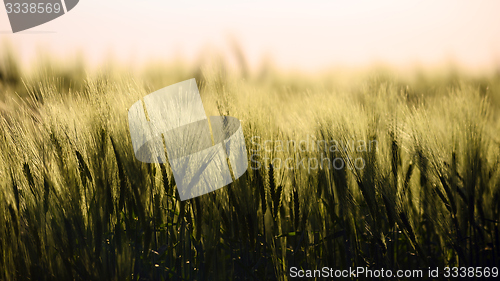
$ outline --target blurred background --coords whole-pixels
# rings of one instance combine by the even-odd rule
[[[23,63],[28,66],[40,53],[47,52],[66,58],[78,54],[84,57],[87,64],[95,66],[112,61],[131,67],[136,67],[148,62],[162,60],[168,61],[179,60],[198,63],[209,53],[217,52],[226,57],[228,63],[241,64],[243,55],[247,69],[256,70],[269,63],[281,69],[290,69],[308,72],[341,67],[360,68],[383,65],[400,70],[419,68],[453,67],[472,72],[494,72],[500,64],[500,16],[500,2],[491,0],[479,1],[329,1],[322,0],[304,1],[194,1],[84,0],[65,16],[23,32],[12,34],[4,5],[0,6],[0,41],[9,42]]]

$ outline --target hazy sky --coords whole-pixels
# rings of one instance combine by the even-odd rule
[[[80,50],[94,63],[110,57],[125,62],[140,63],[148,59],[170,59],[180,55],[189,60],[195,60],[207,46],[227,50],[230,37],[236,38],[244,50],[251,64],[256,67],[265,56],[281,67],[292,67],[308,70],[337,65],[360,66],[376,62],[382,62],[400,66],[410,64],[433,65],[452,60],[471,69],[491,66],[500,63],[500,1],[313,1],[238,0],[232,1],[171,1],[149,0],[81,0],[79,4],[66,15],[48,23],[17,34],[12,34],[4,6],[0,7],[0,39],[8,39],[26,60],[32,57],[40,46],[62,55],[70,55]]]

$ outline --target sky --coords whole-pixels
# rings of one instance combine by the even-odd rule
[[[265,58],[279,67],[312,70],[338,66],[357,67],[380,63],[401,67],[410,65],[431,66],[452,62],[467,69],[486,69],[500,65],[500,1],[493,0],[463,1],[363,1],[359,0],[329,1],[325,0],[299,1],[256,0],[210,1],[110,0],[83,0],[67,14],[50,22],[23,32],[12,34],[5,7],[0,6],[0,42],[5,39],[13,45],[22,59],[30,62],[42,48],[63,57],[70,57],[80,51],[91,63],[98,63],[111,59],[125,63],[138,64],[153,60],[169,60],[180,58],[195,62],[204,51],[215,49],[228,55],[232,40],[238,42],[245,53],[251,67],[257,68]]]

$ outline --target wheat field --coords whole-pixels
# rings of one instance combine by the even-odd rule
[[[500,264],[499,220],[500,216],[500,140],[499,136],[500,74],[474,76],[450,70],[437,73],[420,72],[407,76],[380,69],[351,75],[336,71],[310,75],[280,71],[269,67],[252,74],[226,67],[223,61],[209,67],[179,63],[152,64],[140,70],[109,66],[90,72],[81,61],[61,63],[54,59],[41,60],[28,70],[21,67],[14,54],[3,50],[0,75],[0,280],[289,280],[289,268],[316,269],[326,266],[339,269],[361,266],[374,269],[421,269],[458,266],[494,267]],[[162,164],[144,164],[135,159],[127,123],[127,108],[152,91],[195,77],[208,115],[229,115],[241,119],[249,157],[249,169],[239,180],[212,193],[180,202],[170,166]],[[337,149],[315,144],[333,141],[374,144],[365,149],[350,145]],[[340,169],[317,163],[323,157],[343,159],[344,167]],[[266,159],[291,159],[288,163],[305,163],[288,170],[281,161],[263,161]],[[313,144],[309,149],[296,144],[309,139]],[[361,158],[362,168],[353,168],[356,160]]]

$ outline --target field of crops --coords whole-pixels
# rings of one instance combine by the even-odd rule
[[[319,269],[325,266],[337,269],[362,266],[374,269],[423,269],[450,266],[472,266],[491,267],[500,265],[500,139],[499,135],[500,75],[469,76],[452,70],[403,76],[383,70],[353,73],[334,71],[313,75],[281,72],[269,67],[255,73],[226,67],[222,62],[203,67],[177,63],[155,64],[139,70],[110,66],[89,72],[82,63],[44,60],[28,71],[21,68],[13,55],[4,52],[0,67],[0,280],[289,280],[290,268]],[[195,199],[180,202],[170,166],[162,164],[144,164],[135,159],[128,127],[127,108],[152,91],[195,77],[207,115],[229,115],[241,119],[249,160],[249,168],[246,174],[230,185]]]

